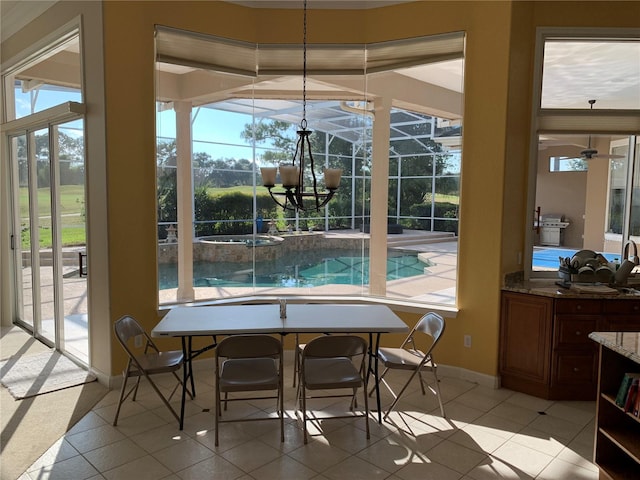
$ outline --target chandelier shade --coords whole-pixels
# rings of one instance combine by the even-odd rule
[[[264,187],[268,189],[270,195],[274,202],[285,210],[302,211],[320,210],[331,200],[339,186],[342,173],[342,169],[334,168],[324,168],[324,189],[319,189],[315,163],[312,152],[310,137],[312,131],[307,128],[306,111],[307,43],[307,1],[304,0],[303,13],[303,87],[302,91],[303,105],[303,114],[297,134],[298,138],[294,155],[290,164],[284,164],[279,166],[281,185],[276,191],[276,180],[278,167],[261,167],[261,173]],[[310,171],[311,185],[305,187],[305,172]]]

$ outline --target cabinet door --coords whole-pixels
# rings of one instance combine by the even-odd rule
[[[549,380],[551,337],[551,324],[553,305],[553,298],[508,292],[503,292],[502,305],[500,359],[500,368],[503,386],[507,388],[520,382],[534,382],[547,385]]]

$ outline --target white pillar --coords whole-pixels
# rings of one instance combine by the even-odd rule
[[[193,223],[194,217],[193,198],[192,161],[192,143],[191,116],[192,106],[190,102],[174,102],[174,107],[176,114],[177,195],[178,245],[178,282],[177,301],[182,302],[194,300],[195,296],[193,285]]]
[[[374,105],[375,116],[373,122],[372,147],[372,167],[371,196],[370,255],[370,295],[386,295],[386,269],[387,247],[388,190],[389,155],[390,131],[390,120],[391,98],[376,98]]]

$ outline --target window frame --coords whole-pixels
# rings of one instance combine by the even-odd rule
[[[541,134],[605,134],[640,135],[640,110],[630,109],[592,109],[542,108],[542,91],[545,43],[548,39],[573,41],[580,40],[639,40],[640,30],[632,28],[573,28],[539,27],[536,31],[536,37],[533,87],[528,178],[529,184],[527,199],[527,225],[535,225],[537,220],[536,215],[536,179],[538,164],[538,139]],[[540,278],[557,278],[557,271],[534,271],[532,265],[535,235],[535,228],[526,228],[523,260],[525,280]]]

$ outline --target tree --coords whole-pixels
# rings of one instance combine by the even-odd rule
[[[156,159],[157,161],[157,206],[158,222],[163,223],[170,222],[174,223],[177,222],[177,195],[176,144],[173,139],[172,141],[158,142]],[[160,227],[158,232],[159,238],[165,238],[166,234],[165,227]]]
[[[264,119],[256,124],[246,124],[244,129],[241,133],[241,138],[249,144],[255,142],[259,144],[268,143],[276,150],[264,152],[263,160],[274,163],[291,158],[295,151],[295,135],[294,126],[287,122],[268,119]]]

